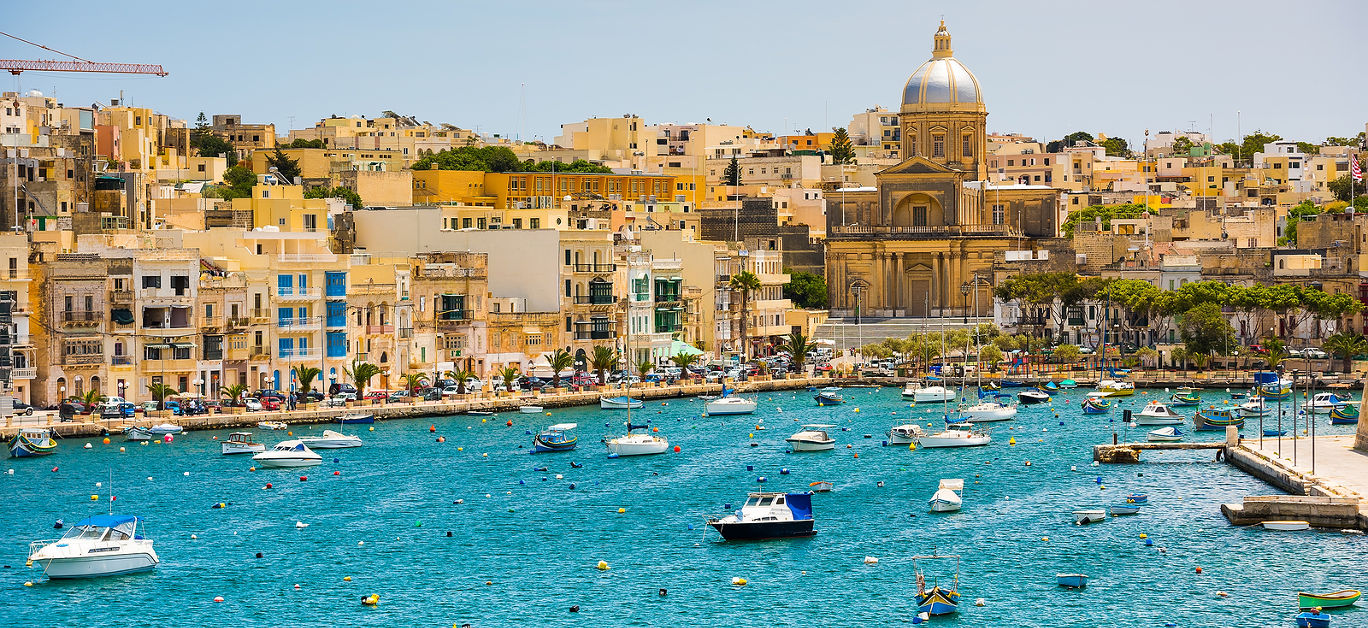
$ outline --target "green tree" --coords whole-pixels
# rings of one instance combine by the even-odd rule
[[[778,347],[779,351],[788,355],[794,371],[803,373],[807,353],[815,350],[816,346],[810,339],[800,332],[793,332],[786,336],[783,343]]]
[[[1159,357],[1158,351],[1152,347],[1148,346],[1142,346],[1133,355],[1142,362],[1141,363],[1148,367],[1152,367],[1156,365]]]
[[[240,403],[244,394],[248,391],[247,386],[240,384],[234,384],[220,387],[220,395],[229,400],[230,405],[236,405]]]
[[[835,128],[833,137],[828,148],[833,164],[847,164],[853,162],[855,155],[853,145],[846,128]]]
[[[191,137],[191,146],[197,150],[200,157],[216,157],[223,156],[227,158],[229,167],[237,165],[237,152],[231,143],[207,130],[192,132]]]
[[[1264,133],[1262,130],[1257,130],[1253,133],[1245,136],[1242,141],[1239,156],[1239,160],[1252,162],[1255,153],[1263,151],[1266,144],[1279,141],[1283,138],[1275,134]]]
[[[569,352],[568,349],[556,349],[548,358],[548,363],[552,371],[552,384],[553,388],[560,388],[560,373],[564,370],[571,368],[574,364],[574,355]]]
[[[201,111],[198,115],[195,122],[195,130],[202,131],[209,127],[209,123],[205,112]]]
[[[996,371],[998,364],[1002,362],[1004,356],[1002,350],[992,343],[979,349],[978,358],[980,362],[986,362],[992,371]]]
[[[722,184],[728,186],[738,186],[742,185],[742,180],[741,169],[737,159],[734,155],[724,170],[722,177]]]
[[[509,364],[498,371],[499,378],[501,378],[507,392],[513,392],[513,388],[520,374],[520,368],[515,364]]]
[[[149,392],[158,403],[158,410],[165,410],[165,398],[179,394],[177,390],[171,387],[161,383],[154,383],[147,386]]]
[[[402,378],[405,384],[405,389],[411,393],[415,392],[427,384],[429,380],[428,376],[424,373],[418,372],[411,372],[403,375]]]
[[[1332,355],[1342,360],[1345,374],[1351,372],[1354,356],[1368,354],[1368,339],[1362,334],[1351,330],[1334,334],[1326,338],[1323,344],[1323,348]]]
[[[457,392],[458,395],[463,395],[467,393],[466,384],[467,380],[474,378],[475,374],[471,371],[461,368],[451,371],[447,371],[445,375],[456,382]]]
[[[1365,188],[1364,182],[1353,182],[1350,175],[1346,174],[1327,182],[1327,187],[1332,193],[1337,201],[1350,202],[1353,200],[1350,195],[1355,191],[1363,192]],[[1361,168],[1368,167],[1361,163]]]
[[[739,311],[740,353],[744,362],[748,353],[748,344],[749,340],[748,329],[748,313],[750,297],[753,291],[757,290],[762,286],[759,278],[752,272],[744,270],[731,276],[729,283],[730,289],[741,294],[741,301]]]
[[[656,367],[654,363],[651,359],[641,359],[635,364],[635,368],[638,374],[643,378]]]
[[[1069,214],[1061,228],[1063,235],[1071,239],[1078,224],[1086,222],[1090,223],[1099,218],[1102,220],[1102,230],[1110,229],[1111,219],[1134,219],[1145,215],[1149,210],[1145,205],[1141,204],[1130,203],[1118,205],[1094,205],[1082,210],[1074,211]]]
[[[371,379],[376,375],[380,373],[381,369],[376,365],[363,361],[358,358],[354,358],[351,363],[350,367],[344,367],[344,373],[353,380],[353,384],[357,389],[357,394],[358,398],[363,397]]]
[[[589,362],[590,366],[597,374],[600,385],[607,384],[606,371],[616,368],[620,359],[618,355],[612,348],[603,346],[595,346],[589,358]]]
[[[447,149],[421,158],[410,167],[415,170],[425,170],[429,169],[498,172],[512,172],[521,170],[525,164],[509,149],[502,146],[463,146]]]
[[[581,159],[577,159],[568,163],[547,160],[538,162],[531,160],[524,161],[521,171],[528,172],[584,173],[611,173],[613,169]]]
[[[1178,156],[1188,156],[1194,145],[1192,141],[1186,136],[1178,136],[1173,140],[1171,147],[1171,154]]]
[[[278,145],[273,152],[265,157],[268,168],[275,168],[277,173],[286,184],[293,184],[296,178],[300,176],[302,172],[298,160],[290,158]]]
[[[807,309],[824,309],[827,305],[827,284],[822,276],[812,273],[784,269],[784,272],[790,275],[790,282],[783,286],[783,296],[791,300],[796,306]]]
[[[1278,243],[1279,245],[1296,246],[1297,242],[1297,225],[1303,217],[1317,215],[1322,212],[1322,208],[1308,200],[1300,203],[1289,210],[1284,231],[1284,235]]]
[[[692,379],[692,375],[688,369],[699,361],[701,354],[688,352],[682,350],[669,358],[672,363],[681,369],[681,377]]]
[[[1118,137],[1109,137],[1101,142],[1105,150],[1106,155],[1130,158],[1132,154],[1125,139]]]
[[[1314,155],[1319,153],[1319,146],[1308,142],[1298,141],[1297,144],[1299,151],[1309,155]]]
[[[1281,345],[1268,347],[1263,359],[1268,369],[1272,370],[1276,370],[1282,362],[1288,359],[1289,354]]]
[[[311,391],[313,382],[322,372],[322,368],[307,366],[294,366],[295,375],[299,382],[299,390],[301,395],[305,395]]]
[[[1049,142],[1046,149],[1046,153],[1056,153],[1061,152],[1063,148],[1074,146],[1077,141],[1093,142],[1095,137],[1091,134],[1083,131],[1077,131],[1064,136],[1062,139]]]
[[[283,147],[288,148],[307,148],[320,149],[325,147],[321,139],[316,139],[310,140],[299,138],[297,138]]]
[[[1081,350],[1077,345],[1069,344],[1064,344],[1054,348],[1053,357],[1060,361],[1060,363],[1067,365],[1073,365],[1077,363],[1082,356]]]
[[[1217,353],[1237,344],[1234,338],[1234,331],[1222,312],[1221,305],[1213,301],[1197,305],[1186,311],[1182,317],[1181,331],[1184,344],[1190,355]]]
[[[250,170],[245,164],[238,164],[228,169],[223,176],[225,185],[216,186],[209,189],[206,194],[229,200],[236,198],[246,198],[251,196],[253,186],[257,184],[257,175]]]
[[[340,198],[347,204],[355,209],[361,209],[365,206],[358,193],[346,187],[338,186],[330,189],[326,187],[313,187],[308,189],[303,196],[306,198]]]

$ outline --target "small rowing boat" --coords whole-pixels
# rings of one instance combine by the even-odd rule
[[[1338,608],[1353,605],[1361,596],[1361,590],[1347,589],[1325,594],[1318,594],[1303,592],[1298,593],[1300,608],[1307,609],[1319,607],[1324,608]]]

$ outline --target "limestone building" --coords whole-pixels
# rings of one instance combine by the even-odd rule
[[[953,54],[950,36],[943,22],[934,37],[933,57],[917,68],[905,85],[899,117],[902,162],[876,173],[876,186],[828,191],[827,277],[833,315],[854,315],[858,307],[864,315],[902,317],[957,315],[970,311],[977,285],[978,316],[991,313],[991,269],[996,251],[1032,249],[1038,239],[1057,235],[1058,193],[1048,186],[988,182],[985,126],[987,111],[977,79]]]

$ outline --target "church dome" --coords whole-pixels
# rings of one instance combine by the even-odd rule
[[[953,56],[950,44],[950,36],[943,22],[935,36],[935,45],[932,58],[921,65],[911,76],[905,86],[902,103],[904,108],[921,109],[937,109],[936,105],[966,105],[981,109],[983,102],[978,82],[972,72]]]

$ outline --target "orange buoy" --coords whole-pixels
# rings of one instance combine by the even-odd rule
[[[509,421],[506,421],[506,426],[507,426],[511,427],[513,424],[511,420],[507,420]]]
[[[436,429],[435,428],[435,424],[433,425],[431,425],[429,430],[431,434],[432,433],[435,433]]]
[[[677,445],[676,444],[673,449],[675,453],[679,453],[681,451],[681,447]]]

